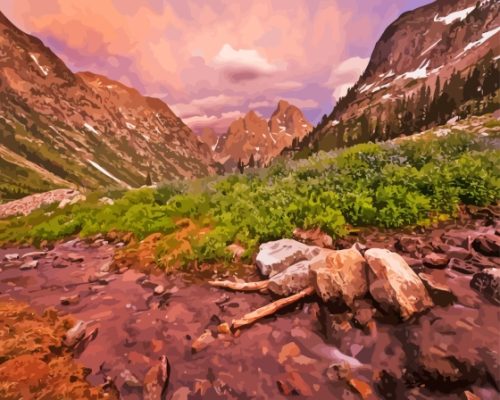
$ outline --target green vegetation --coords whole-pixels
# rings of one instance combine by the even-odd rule
[[[160,246],[162,254],[168,253],[168,243],[178,243],[170,237],[180,229],[177,221],[189,219],[204,230],[203,234],[189,236],[190,248],[184,260],[211,261],[227,259],[226,246],[236,241],[247,247],[249,256],[260,242],[291,236],[294,227],[312,228],[318,227],[335,237],[343,236],[354,227],[372,225],[384,227],[399,227],[411,225],[426,225],[440,219],[455,216],[460,203],[482,205],[494,203],[500,198],[500,151],[491,149],[490,139],[470,134],[456,132],[440,138],[403,141],[399,144],[363,144],[335,153],[321,152],[307,159],[287,163],[282,160],[266,169],[223,177],[212,177],[187,183],[168,184],[156,189],[147,188],[105,195],[115,198],[114,205],[105,205],[97,200],[104,193],[94,193],[84,202],[61,209],[51,206],[37,211],[28,216],[0,221],[0,242],[53,240],[77,233],[84,236],[111,231],[132,232],[138,240],[156,232],[164,233],[167,239]]]

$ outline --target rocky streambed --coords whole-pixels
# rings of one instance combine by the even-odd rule
[[[462,220],[443,224],[438,228],[416,232],[369,230],[331,244],[336,249],[350,248],[354,243],[362,243],[360,249],[383,248],[401,255],[425,286],[433,305],[411,315],[402,315],[383,307],[371,293],[342,302],[325,301],[319,296],[313,295],[249,326],[232,332],[225,324],[275,300],[278,296],[272,293],[240,293],[212,287],[195,276],[173,275],[146,275],[129,268],[113,274],[109,270],[117,245],[101,239],[91,242],[71,240],[44,252],[31,248],[0,249],[0,298],[26,302],[39,312],[51,306],[82,321],[80,340],[86,340],[75,352],[79,361],[91,370],[87,380],[96,385],[111,379],[123,399],[145,399],[145,387],[151,384],[151,369],[167,358],[170,372],[164,396],[175,399],[273,399],[291,395],[321,399],[335,398],[450,399],[498,398],[500,384],[498,323],[500,314],[498,306],[499,228],[496,210],[484,209]],[[247,267],[242,277],[248,282],[262,279],[256,267]]]

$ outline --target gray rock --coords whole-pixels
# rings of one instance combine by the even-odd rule
[[[21,270],[28,270],[32,269],[37,268],[38,264],[38,260],[34,260],[27,262],[23,264],[18,268]]]
[[[266,276],[272,276],[284,270],[290,266],[300,261],[311,259],[320,252],[320,248],[306,245],[297,241],[290,239],[282,239],[276,241],[265,243],[260,246],[256,260],[256,264],[262,274]]]
[[[68,330],[64,336],[63,341],[64,344],[69,347],[72,347],[85,337],[86,329],[86,324],[84,321],[80,320],[76,322],[76,323],[72,328]]]
[[[8,261],[13,261],[18,259],[19,258],[19,254],[17,253],[13,253],[9,254],[6,254],[4,257],[5,260]]]
[[[369,290],[371,295],[381,306],[387,310],[396,311],[404,320],[408,319],[413,315],[432,307],[433,303],[422,281],[399,254],[391,252],[385,249],[371,248],[364,253],[369,266],[368,271]]]
[[[283,271],[278,273],[270,278],[268,288],[273,293],[283,296],[287,296],[296,293],[310,285],[309,274],[310,261],[304,260],[292,265]]]

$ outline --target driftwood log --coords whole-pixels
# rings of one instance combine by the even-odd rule
[[[266,289],[269,283],[269,280],[260,281],[254,282],[237,282],[225,280],[226,281],[210,281],[208,282],[211,286],[228,289],[238,291],[257,291],[261,290]]]
[[[253,324],[253,323],[262,318],[273,314],[279,310],[298,301],[303,298],[308,296],[314,293],[315,291],[313,287],[307,287],[299,292],[288,297],[280,299],[264,306],[256,310],[244,315],[242,318],[233,320],[232,323],[232,328],[237,329],[247,325]]]

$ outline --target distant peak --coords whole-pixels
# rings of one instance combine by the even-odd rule
[[[278,105],[278,109],[285,109],[289,107],[290,106],[290,102],[289,104],[286,100],[281,99],[280,101],[279,99]]]

